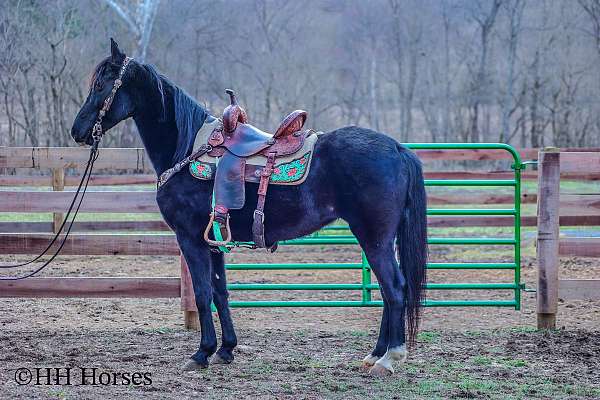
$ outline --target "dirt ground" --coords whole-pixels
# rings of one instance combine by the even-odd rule
[[[278,399],[417,398],[548,398],[585,399],[600,398],[600,302],[561,302],[558,322],[560,329],[553,332],[535,332],[535,294],[523,292],[522,310],[490,308],[427,308],[424,313],[421,333],[407,363],[396,368],[396,374],[388,378],[374,378],[359,369],[360,362],[375,344],[381,310],[377,308],[275,309],[234,309],[233,313],[240,344],[234,363],[228,366],[213,366],[205,371],[181,372],[181,366],[200,343],[198,333],[184,330],[179,299],[0,299],[0,399],[136,399],[141,398],[164,399],[194,398],[240,399],[254,397]],[[176,276],[179,270],[178,258],[170,257],[62,257],[60,262],[45,272],[45,276]],[[360,271],[232,272],[228,276],[230,282],[359,282]],[[73,367],[72,385],[18,385],[14,380],[19,368],[62,368]],[[152,384],[79,385],[80,367],[113,373],[150,373]],[[430,282],[510,282],[510,274],[502,271],[482,272],[432,271]],[[232,299],[357,299],[358,293],[306,292],[231,293]],[[600,277],[600,260],[566,259],[562,263],[562,274],[571,277]],[[310,249],[311,261],[357,261],[357,254],[341,247],[314,248]],[[510,298],[511,293],[450,292],[430,293],[429,298]],[[307,250],[300,248],[283,248],[268,261],[307,261]],[[525,258],[521,279],[530,287],[536,286],[533,259]],[[265,254],[241,252],[229,258],[230,263],[265,261]],[[443,261],[444,253],[434,256]]]

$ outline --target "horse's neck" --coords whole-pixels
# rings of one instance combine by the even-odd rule
[[[178,133],[175,123],[172,121],[163,122],[158,120],[158,116],[142,116],[134,119],[143,143],[147,154],[156,172],[158,177],[166,170],[172,167],[173,163],[173,157],[177,144],[177,139]]]
[[[193,141],[197,130],[201,128],[204,122],[214,119],[212,116],[179,88],[163,80],[161,93],[152,92],[152,88],[145,91],[145,100],[137,107],[138,113],[134,118],[148,155],[158,176],[185,157],[185,152]]]

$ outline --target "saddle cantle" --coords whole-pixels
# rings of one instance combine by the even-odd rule
[[[210,145],[211,150],[190,164],[190,173],[200,179],[214,179],[213,208],[209,222],[204,232],[204,239],[212,246],[225,250],[232,239],[229,224],[229,211],[243,208],[245,204],[245,182],[259,182],[257,205],[254,214],[252,232],[255,247],[266,248],[264,229],[264,208],[268,184],[299,184],[303,182],[308,172],[311,157],[316,138],[312,130],[302,130],[308,114],[300,109],[289,114],[282,122],[274,134],[267,133],[249,124],[246,112],[237,102],[236,96],[232,90],[225,90],[230,97],[231,104],[225,108],[222,119],[203,143]],[[276,247],[275,243],[268,246],[273,252]],[[214,239],[208,237],[212,230]],[[196,142],[204,139],[197,137]]]

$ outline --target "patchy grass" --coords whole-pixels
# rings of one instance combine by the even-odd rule
[[[440,333],[439,332],[431,331],[421,331],[417,336],[417,340],[421,342],[430,343],[436,342],[439,341],[440,337]]]
[[[532,326],[524,326],[520,327],[516,327],[508,328],[509,331],[515,333],[536,333],[538,332],[537,328],[536,328]]]
[[[67,390],[63,389],[50,389],[49,391],[48,389],[48,394],[49,398],[61,400],[65,400],[69,398]]]
[[[490,357],[481,355],[479,355],[472,358],[471,361],[474,365],[478,365],[483,366],[491,365],[493,361]]]
[[[358,338],[362,338],[370,336],[368,331],[360,330],[352,330],[348,333],[352,336]]]
[[[521,359],[506,359],[502,360],[502,362],[505,366],[513,368],[527,367],[528,363],[526,360]]]

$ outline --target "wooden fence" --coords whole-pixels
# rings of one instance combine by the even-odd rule
[[[65,187],[78,185],[80,179],[78,175],[65,176],[65,170],[72,169],[80,173],[84,170],[90,150],[79,148],[0,148],[0,168],[46,170],[51,170],[51,176],[38,176],[31,174],[1,175],[0,186],[9,187],[0,194],[0,212],[53,213],[53,222],[0,222],[0,254],[37,254],[44,250],[63,218],[63,213],[72,199],[73,191],[64,191]],[[168,298],[181,297],[186,328],[197,330],[199,326],[189,272],[184,260],[181,256],[181,277],[45,277],[16,281],[0,282],[0,297],[121,297]],[[61,253],[67,255],[168,255],[179,256],[180,252],[175,239],[164,222],[160,220],[144,221],[93,221],[77,222]],[[96,171],[109,170],[118,175],[93,175],[89,186],[154,184],[156,180],[151,165],[143,149],[102,149],[101,154],[95,164]],[[123,191],[91,191],[87,193],[80,211],[103,213],[158,213],[154,191],[127,190]],[[11,190],[15,187],[33,186],[32,190]],[[52,187],[52,191],[40,191],[39,187]],[[151,230],[165,233],[149,234]]]
[[[582,152],[563,152],[555,148],[547,148],[539,152],[538,211],[537,254],[538,266],[537,303],[538,329],[554,329],[556,325],[556,317],[559,299],[568,300],[600,300],[600,279],[559,279],[559,256],[600,257],[600,237],[560,237],[561,214],[565,212],[584,211],[586,215],[600,215],[600,187],[591,193],[575,193],[561,194],[560,185],[561,177],[567,174],[577,174],[583,171],[591,175],[600,173],[600,151]]]
[[[37,254],[45,248],[62,219],[74,192],[64,190],[80,182],[77,174],[65,174],[66,169],[82,172],[90,151],[80,148],[0,148],[0,168],[16,169],[17,174],[0,175],[0,185],[6,188],[0,192],[0,212],[19,213],[53,213],[53,222],[0,222],[0,254]],[[35,278],[13,282],[0,282],[0,297],[181,297],[187,328],[198,328],[188,268],[181,257],[181,277],[138,278],[128,277],[79,277]],[[110,190],[94,191],[93,186],[110,186],[154,184],[155,180],[151,165],[143,149],[102,149],[95,167],[102,172],[92,177],[89,191],[82,205],[81,212],[110,213],[156,213],[155,192],[151,190]],[[168,232],[168,227],[161,220],[110,221],[77,221],[61,253],[69,255],[180,255],[173,233]],[[569,194],[559,197],[561,205],[560,225],[600,225],[600,207],[597,198],[579,194]],[[506,151],[495,150],[422,150],[417,152],[425,164],[436,161],[485,161],[508,160]],[[566,149],[561,171],[563,178],[593,180],[600,180],[600,168],[590,168],[596,159],[589,155],[584,162],[578,161],[582,153],[574,149]],[[486,191],[466,198],[455,192],[429,195],[429,204],[509,204],[513,202],[512,196]],[[429,219],[429,227],[490,226],[513,226],[513,217],[463,217],[433,216]],[[509,170],[485,172],[459,171],[434,171],[425,173],[427,179],[501,179],[513,175]],[[599,252],[597,244],[589,245],[587,238],[561,241],[561,253],[566,254],[585,251],[587,255]],[[524,192],[522,196],[522,203],[531,204],[544,201],[537,194]],[[522,159],[538,159],[538,149],[527,149],[520,151]],[[523,216],[522,226],[536,226],[536,216]],[[524,179],[535,179],[539,176],[534,169],[523,172]],[[51,170],[52,175],[44,176],[37,172]],[[52,191],[41,191],[38,187],[51,187]],[[561,290],[568,291],[569,283],[564,283]],[[36,170],[32,173],[24,174],[22,169]]]

